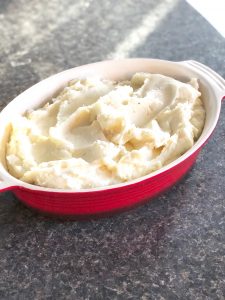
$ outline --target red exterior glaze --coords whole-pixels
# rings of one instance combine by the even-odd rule
[[[8,191],[13,191],[18,189],[18,186],[8,186],[0,189],[0,193]]]
[[[27,205],[42,212],[51,214],[60,215],[90,216],[110,213],[114,211],[122,210],[137,205],[140,201],[140,203],[145,199],[150,199],[171,186],[179,180],[189,169],[195,161],[200,149],[199,149],[185,160],[171,168],[163,172],[148,179],[132,184],[120,187],[98,191],[82,192],[73,192],[69,193],[59,192],[52,192],[32,190],[21,187],[16,188],[14,192],[18,198]]]

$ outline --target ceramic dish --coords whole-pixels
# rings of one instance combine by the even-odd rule
[[[0,140],[1,144],[0,153],[0,191],[12,190],[19,199],[28,206],[45,213],[58,215],[82,217],[87,217],[111,213],[127,209],[150,199],[171,186],[175,183],[188,171],[195,161],[198,154],[212,133],[215,127],[219,117],[222,99],[225,94],[225,80],[207,66],[194,61],[173,62],[153,59],[124,59],[126,60],[105,61],[74,68],[57,74],[50,77],[33,86],[18,96],[4,108],[0,114]],[[17,114],[23,114],[26,110],[39,107],[62,89],[70,79],[92,75],[97,75],[103,78],[117,80],[121,80],[130,78],[132,74],[139,71],[164,74],[182,81],[187,81],[192,77],[197,77],[199,80],[202,97],[206,111],[206,119],[204,128],[200,137],[191,149],[176,160],[157,171],[143,177],[128,182],[106,187],[81,190],[66,190],[46,188],[29,184],[16,179],[7,172],[5,160],[5,148],[9,135],[9,126],[10,122]]]

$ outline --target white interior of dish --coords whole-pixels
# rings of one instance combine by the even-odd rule
[[[0,154],[0,185],[2,180],[9,186],[17,185],[26,187],[32,189],[38,190],[66,192],[81,192],[94,191],[113,188],[131,184],[156,175],[168,169],[184,160],[199,148],[209,137],[216,125],[219,115],[221,103],[216,88],[212,79],[196,67],[188,64],[188,61],[179,63],[152,59],[129,59],[125,60],[106,61],[70,69],[52,76],[38,83],[18,96],[4,108],[0,115],[0,139],[1,143]],[[5,161],[5,146],[9,137],[10,127],[10,122],[17,114],[22,114],[29,109],[39,107],[50,99],[55,95],[73,78],[80,78],[90,76],[97,76],[108,79],[119,80],[130,78],[134,73],[139,71],[163,74],[185,82],[189,81],[190,77],[195,77],[199,79],[200,89],[206,112],[206,119],[204,128],[201,136],[192,148],[176,160],[160,169],[148,175],[128,182],[106,187],[81,190],[81,191],[68,190],[45,188],[25,183],[11,176],[7,171]]]

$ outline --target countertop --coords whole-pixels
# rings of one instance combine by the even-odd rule
[[[81,222],[60,221],[43,216],[23,206],[10,191],[0,195],[0,299],[142,299],[163,300],[188,299],[192,300],[225,299],[225,126],[225,106],[223,105],[218,125],[211,138],[200,154],[194,167],[183,180],[167,192],[144,205],[130,211],[105,219]],[[0,107],[2,108],[18,94],[38,81],[64,69],[112,57],[148,57],[175,60],[194,59],[206,64],[225,77],[225,40],[206,20],[184,1],[128,0],[123,1],[87,0],[72,1],[46,0],[2,0],[0,4]]]

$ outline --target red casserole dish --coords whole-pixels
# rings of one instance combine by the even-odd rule
[[[206,66],[194,61],[174,62],[152,59],[124,59],[126,60],[105,61],[70,69],[52,76],[38,83],[21,94],[6,106],[0,114],[0,138],[1,142],[0,155],[0,192],[11,190],[24,203],[28,206],[42,212],[55,215],[79,217],[88,217],[109,214],[130,208],[152,198],[177,182],[190,168],[194,163],[199,152],[206,142],[212,133],[218,120],[221,107],[221,101],[224,97],[225,93],[225,80],[215,72]],[[183,81],[187,81],[192,77],[197,77],[199,80],[202,97],[206,111],[206,119],[203,131],[199,139],[192,148],[176,160],[157,171],[143,177],[128,182],[110,186],[83,190],[68,190],[45,188],[28,184],[16,179],[8,173],[5,160],[5,148],[9,135],[9,125],[11,120],[18,114],[23,114],[26,110],[40,106],[65,86],[68,81],[79,76],[97,75],[103,78],[118,80],[130,78],[132,74],[139,71],[163,74],[177,79]]]

